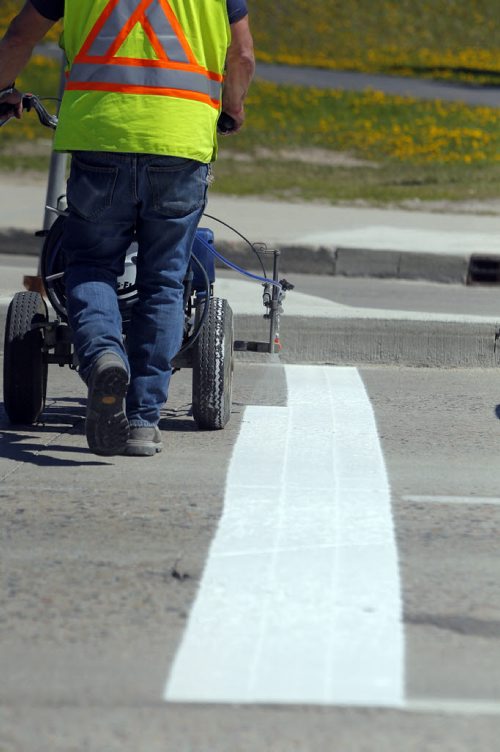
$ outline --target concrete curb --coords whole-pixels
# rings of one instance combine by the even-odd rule
[[[294,245],[277,243],[273,247],[281,251],[280,268],[282,274],[297,273],[409,280],[456,284],[465,284],[470,281],[471,269],[477,269],[483,259],[489,264],[489,277],[486,281],[495,282],[500,274],[500,258],[490,254],[472,253],[457,254],[428,252],[393,250],[315,245]],[[27,255],[39,255],[44,240],[36,237],[33,233],[15,229],[0,230],[0,254]],[[246,243],[221,240],[216,243],[217,250],[233,262],[247,269],[259,271],[259,265],[252,250]],[[271,263],[264,254],[263,260],[269,274],[271,270]],[[222,263],[217,261],[217,266],[224,267]]]
[[[457,255],[395,250],[377,250],[366,248],[349,248],[329,246],[292,245],[276,243],[274,247],[281,251],[280,269],[283,274],[298,273],[305,273],[321,275],[334,275],[350,277],[364,277],[412,280],[421,280],[444,283],[463,284],[468,282],[470,262],[472,254]],[[217,242],[217,249],[232,260],[246,268],[255,268],[255,256],[244,243]]]
[[[285,363],[317,363],[355,366],[365,364],[388,366],[459,368],[493,368],[500,366],[500,347],[496,346],[500,333],[499,326],[494,323],[463,323],[436,321],[415,321],[402,319],[324,318],[288,317],[284,315],[281,322],[281,340],[284,346],[279,359]],[[235,318],[235,339],[253,340],[259,337],[266,341],[267,328],[261,317],[238,314]],[[254,360],[267,356],[245,354],[237,356]]]

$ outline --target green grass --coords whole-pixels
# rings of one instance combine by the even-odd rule
[[[57,97],[58,95],[61,71],[61,66],[59,62],[55,60],[46,58],[39,55],[35,55],[18,79],[18,89],[25,91],[31,91],[42,97]]]
[[[0,152],[0,172],[6,172],[10,173],[14,172],[21,173],[33,172],[42,174],[47,172],[49,168],[50,158],[50,152],[47,148],[47,157],[39,154],[34,156],[19,154],[11,155]]]
[[[257,55],[261,60],[356,70],[425,75],[500,83],[500,25],[498,21],[498,3],[490,0],[402,0],[323,0],[311,6],[310,0],[289,0],[285,3],[262,0],[249,0]]]
[[[425,202],[445,201],[454,202],[490,200],[500,196],[500,168],[496,166],[475,166],[465,171],[453,164],[437,169],[428,166],[414,167],[386,164],[377,169],[361,168],[330,167],[299,162],[257,159],[249,163],[241,163],[222,157],[216,165],[214,191],[236,195],[256,195],[295,201],[309,201],[314,200],[333,203],[362,203],[370,205],[404,205],[417,200],[422,203],[420,208],[425,208]]]
[[[359,92],[324,90],[307,87],[278,85],[257,80],[253,85],[247,102],[248,116],[247,128],[237,137],[224,142],[229,149],[250,151],[261,145],[274,149],[319,147],[354,152],[357,156],[378,161],[390,159],[410,163],[479,162],[494,161],[500,159],[500,125],[497,108],[471,107],[458,103],[443,103],[439,101],[423,101],[371,91]]]
[[[215,169],[217,191],[239,194],[254,194],[335,202],[360,200],[377,204],[405,202],[418,198],[424,201],[456,201],[500,198],[500,130],[497,110],[386,96],[378,92],[332,92],[258,82],[253,88],[248,105],[248,120],[245,130],[237,137],[221,140],[221,157]],[[358,166],[344,167],[345,155],[351,155],[366,162]]]

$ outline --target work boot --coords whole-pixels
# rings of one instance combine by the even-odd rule
[[[152,456],[162,451],[162,440],[160,431],[157,426],[131,426],[128,440],[124,449],[123,454],[130,456]]]
[[[124,403],[129,379],[127,370],[121,357],[113,352],[106,352],[97,358],[91,370],[88,382],[88,393],[86,423],[86,436],[90,450],[99,455],[112,455],[121,454],[127,442],[129,434],[129,426],[125,411]]]

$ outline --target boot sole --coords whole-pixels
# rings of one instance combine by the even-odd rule
[[[112,364],[103,367],[101,372],[97,374],[89,388],[86,423],[86,436],[90,450],[96,454],[108,456],[122,453],[127,443],[129,435],[129,425],[124,410],[124,400],[128,385],[128,375],[126,369]]]

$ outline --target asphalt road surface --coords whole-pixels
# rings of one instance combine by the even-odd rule
[[[259,358],[236,361],[232,419],[223,432],[198,431],[190,415],[191,373],[176,373],[162,423],[165,451],[154,458],[101,458],[88,453],[84,435],[84,387],[74,372],[50,366],[47,409],[36,427],[15,427],[1,415],[2,584],[0,593],[1,665],[0,752],[157,752],[322,752],[328,749],[372,752],[497,750],[500,728],[500,566],[498,556],[500,509],[498,448],[500,384],[495,370],[295,365]]]

